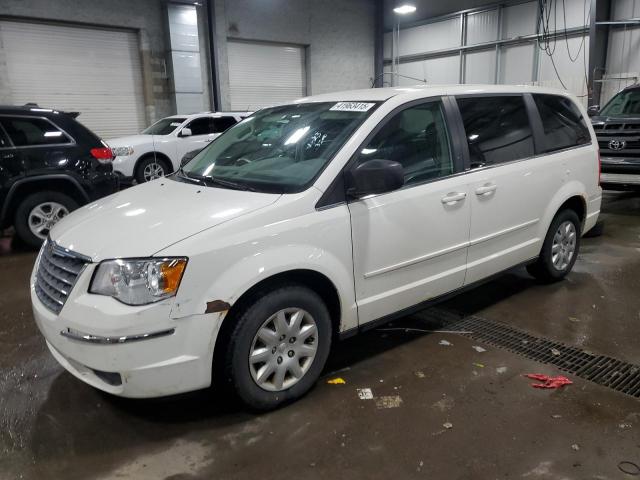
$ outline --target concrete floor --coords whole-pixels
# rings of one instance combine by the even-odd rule
[[[268,414],[252,415],[210,390],[165,400],[137,401],[113,398],[81,383],[61,369],[49,355],[31,317],[27,283],[35,255],[28,252],[4,252],[0,264],[0,478],[135,479],[257,478],[480,479],[516,478],[547,479],[607,479],[634,478],[617,469],[622,460],[640,464],[640,401],[577,378],[562,390],[543,391],[531,388],[522,373],[560,373],[552,368],[453,334],[374,330],[337,346],[326,374],[312,392],[296,404]],[[605,235],[585,240],[573,273],[563,283],[540,286],[520,270],[454,299],[437,308],[504,321],[535,334],[640,364],[640,195],[608,194],[604,205]],[[419,314],[395,323],[393,327],[433,328]],[[370,387],[377,400],[359,400],[356,389]],[[382,396],[401,397],[398,407],[390,400],[383,409]],[[346,380],[344,386],[325,383],[335,375]],[[481,344],[487,351],[477,353],[472,346]],[[439,345],[444,338],[453,345]]]

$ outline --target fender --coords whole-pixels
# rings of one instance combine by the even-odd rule
[[[552,221],[562,204],[572,197],[578,196],[582,199],[586,219],[587,209],[587,197],[586,190],[583,184],[576,180],[571,180],[562,186],[555,194],[549,203],[539,223],[539,228],[538,237],[543,241],[551,224]]]
[[[312,245],[288,245],[263,251],[258,255],[246,257],[225,270],[216,273],[216,279],[196,298],[184,299],[175,303],[171,316],[175,319],[195,314],[204,314],[212,302],[220,300],[232,306],[245,292],[262,281],[275,275],[295,270],[310,270],[322,274],[332,282],[338,294],[341,307],[341,330],[357,327],[358,322],[352,273],[343,263],[331,253]]]
[[[145,158],[150,157],[158,158],[165,161],[171,169],[172,174],[176,169],[173,160],[165,153],[161,152],[157,150],[151,150],[142,154],[136,159],[133,170],[133,175],[135,176],[138,169],[141,161]]]
[[[72,183],[82,196],[86,203],[90,202],[90,197],[77,179],[70,175],[66,174],[45,174],[31,177],[27,177],[19,179],[12,184],[4,200],[0,214],[0,224],[4,225],[7,215],[9,206],[15,194],[19,187],[25,184],[50,180],[63,180]]]

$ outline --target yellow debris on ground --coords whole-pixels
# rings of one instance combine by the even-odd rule
[[[327,383],[330,384],[336,385],[339,384],[346,384],[346,381],[342,378],[339,377],[328,380]]]

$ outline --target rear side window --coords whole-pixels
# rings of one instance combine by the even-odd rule
[[[198,118],[190,122],[186,127],[190,129],[193,135],[204,135],[214,133],[214,129],[212,119],[209,117],[201,117],[203,118]]]
[[[566,148],[590,143],[591,139],[589,131],[585,123],[583,115],[577,106],[568,98],[555,95],[534,94],[533,96],[542,121],[544,135],[543,152],[550,152]]]
[[[237,123],[234,117],[221,117],[213,119],[213,133],[221,133]]]
[[[72,143],[67,135],[50,122],[46,120],[38,118],[10,117],[2,117],[0,122],[16,147],[25,146],[35,146]]]
[[[523,97],[519,96],[496,96],[490,97],[482,96],[457,99],[465,130],[469,148],[471,168],[476,168],[498,164],[534,156],[534,144],[532,131]]]

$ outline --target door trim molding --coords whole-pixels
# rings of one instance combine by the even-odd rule
[[[474,246],[481,243],[494,239],[500,236],[508,234],[535,224],[541,220],[538,218],[504,229],[476,239],[470,240],[469,246]]]
[[[365,279],[370,278],[416,264],[450,253],[466,248],[470,245],[468,241],[444,249],[423,255],[378,269],[368,272],[363,275]]]

